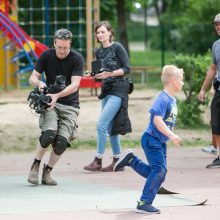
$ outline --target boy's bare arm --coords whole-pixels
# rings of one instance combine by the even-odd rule
[[[160,116],[156,116],[155,114],[154,119],[154,123],[157,129],[171,140],[171,141],[175,146],[179,146],[181,144],[182,140],[179,136],[173,133],[167,126],[163,120],[164,119]]]

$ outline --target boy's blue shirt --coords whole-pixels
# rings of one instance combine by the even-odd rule
[[[161,133],[156,127],[153,120],[155,115],[160,116],[164,119],[163,120],[170,130],[173,130],[176,120],[178,110],[177,109],[176,100],[175,98],[170,96],[164,91],[163,91],[158,95],[149,111],[151,115],[150,116],[150,121],[147,129],[146,132],[152,136],[158,139],[163,143],[165,143],[168,139],[168,137]]]

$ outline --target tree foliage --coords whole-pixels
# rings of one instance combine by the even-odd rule
[[[127,32],[127,21],[129,17],[129,14],[132,3],[132,1],[118,0],[113,0],[109,1],[103,0],[101,6],[101,20],[109,20],[113,27],[117,27],[116,32],[117,32],[119,36],[118,37],[119,41],[123,44],[129,55],[128,39]]]
[[[212,24],[215,15],[219,12],[220,4],[219,0],[184,0],[169,0],[167,9],[165,13],[160,16],[160,20],[162,25],[171,27],[169,31],[171,40],[175,43],[170,46],[178,52],[192,54],[205,54],[212,44],[215,39],[217,38],[214,27]]]

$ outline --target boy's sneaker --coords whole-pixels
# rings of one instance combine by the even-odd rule
[[[150,204],[147,203],[143,201],[139,201],[141,202],[138,202],[138,204],[136,208],[136,212],[139,213],[152,213],[159,214],[160,212],[161,211]]]
[[[214,155],[217,155],[217,151],[218,152],[216,148],[212,145],[205,147],[202,148],[202,150],[203,152]]]
[[[119,159],[115,164],[113,168],[113,171],[116,171],[114,172],[118,171],[126,166],[129,166],[129,162],[134,156],[134,155],[131,149],[128,149],[125,154],[125,155],[120,158]]]
[[[218,156],[212,163],[207,165],[206,168],[219,168],[220,166],[220,159]]]

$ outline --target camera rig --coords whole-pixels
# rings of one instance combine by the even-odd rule
[[[97,59],[99,60],[95,60],[91,62],[92,66],[92,70],[91,71],[87,71],[86,70],[85,75],[88,74],[89,74],[93,77],[97,74],[102,73],[104,71],[111,71],[109,70],[108,70],[105,68],[104,61],[103,59]]]
[[[92,63],[92,71],[91,74],[90,72],[91,76],[95,76],[95,75],[100,73],[104,71],[105,71],[105,67],[103,59],[98,59],[100,60],[96,60],[92,61],[91,65]]]
[[[57,93],[61,91],[66,87],[65,82],[65,76],[63,75],[58,75],[60,76],[56,76],[55,82],[54,84],[49,86],[50,87],[44,87],[42,91],[39,91],[39,88],[36,87],[33,91],[30,92],[28,97],[27,100],[29,103],[29,107],[34,110],[37,114],[41,114],[46,111],[49,106],[48,103],[49,103],[53,100],[52,99],[49,95],[48,97],[47,94],[53,94]]]

